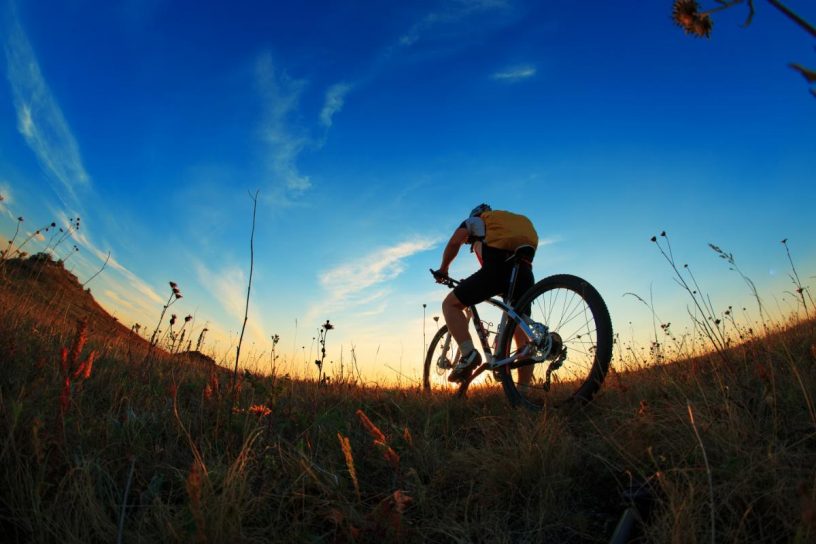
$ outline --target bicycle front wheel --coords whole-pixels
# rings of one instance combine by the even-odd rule
[[[569,400],[589,401],[601,386],[608,370],[612,354],[612,326],[607,307],[597,290],[584,280],[573,275],[554,275],[539,281],[520,298],[514,308],[523,309],[529,307],[533,326],[546,326],[551,342],[544,342],[549,348],[532,350],[532,356],[523,358],[511,365],[501,367],[495,371],[512,405],[538,410],[549,404],[557,405]],[[511,319],[499,339],[498,361],[514,355],[513,338],[518,324]]]
[[[460,383],[448,382],[447,377],[450,371],[457,361],[459,354],[457,344],[450,334],[446,325],[442,325],[432,339],[425,357],[423,372],[423,390],[428,391],[443,391],[453,393],[457,396],[463,396],[466,390]]]

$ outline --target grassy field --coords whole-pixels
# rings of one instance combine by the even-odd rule
[[[321,386],[313,382],[243,373],[233,385],[231,373],[200,357],[171,356],[111,319],[58,263],[6,260],[0,278],[0,541],[18,542],[609,542],[625,509],[637,507],[639,517],[632,535],[639,542],[816,542],[816,322],[794,320],[711,354],[644,368],[619,344],[604,388],[590,405],[555,408],[539,414],[510,409],[499,387],[476,389],[465,401],[420,392],[337,382]]]

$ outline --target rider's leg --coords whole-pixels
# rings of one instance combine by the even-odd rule
[[[466,307],[453,292],[450,292],[443,302],[442,306],[442,310],[445,321],[452,336],[458,344],[462,355],[467,354],[475,348],[468,328],[468,317],[465,311]]]
[[[520,297],[530,288],[535,284],[531,266],[522,266],[518,267],[518,275],[513,300],[514,304],[518,302]],[[534,368],[533,364],[517,368],[518,377],[517,381],[520,386],[525,387],[532,381]],[[517,350],[521,350],[529,341],[525,333],[520,327],[516,327],[514,334],[514,338]],[[530,307],[518,308],[524,315],[530,315]]]
[[[481,356],[473,344],[468,328],[468,319],[464,312],[465,308],[476,304],[499,292],[506,281],[502,276],[503,269],[499,266],[490,266],[486,264],[466,279],[461,281],[445,299],[442,306],[444,316],[450,332],[459,345],[461,353],[461,358],[448,377],[448,381],[454,382],[467,379],[473,370],[481,361]]]
[[[461,357],[447,378],[449,382],[460,382],[467,379],[471,375],[472,371],[481,361],[481,357],[474,347],[468,328],[468,318],[464,311],[465,306],[452,291],[445,299],[442,306],[443,312],[449,331],[459,346]]]
[[[518,384],[525,386],[531,382],[533,375],[533,365],[526,365],[528,366],[523,366],[517,369],[518,375]],[[516,345],[516,349],[520,350],[528,343],[528,339],[522,328],[516,327],[514,334],[514,338]]]

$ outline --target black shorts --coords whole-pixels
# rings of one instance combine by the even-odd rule
[[[472,275],[462,281],[453,291],[454,294],[464,306],[472,306],[494,296],[505,295],[508,290],[513,268],[515,263],[511,260],[510,262],[503,262],[493,263],[485,262],[484,266]],[[534,285],[534,278],[531,266],[526,263],[522,263],[519,268],[513,293],[510,303],[515,304],[518,300],[528,289]],[[524,314],[529,314],[530,308],[516,310]]]

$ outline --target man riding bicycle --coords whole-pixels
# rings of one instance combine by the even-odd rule
[[[510,296],[510,303],[514,304],[534,283],[532,263],[539,237],[528,217],[506,211],[494,210],[487,204],[481,204],[471,211],[470,215],[453,233],[443,252],[441,265],[434,276],[448,277],[448,269],[463,244],[468,243],[480,262],[481,268],[454,288],[443,301],[442,310],[448,329],[460,348],[461,357],[447,379],[452,382],[460,382],[466,380],[481,362],[481,356],[474,346],[468,327],[468,320],[465,309],[496,295]],[[528,384],[532,378],[532,365],[518,368],[520,384]],[[512,273],[516,259],[521,263],[512,291],[508,294]],[[514,335],[518,347],[527,342],[524,332],[517,328]],[[530,309],[517,309],[523,313],[528,313]]]

